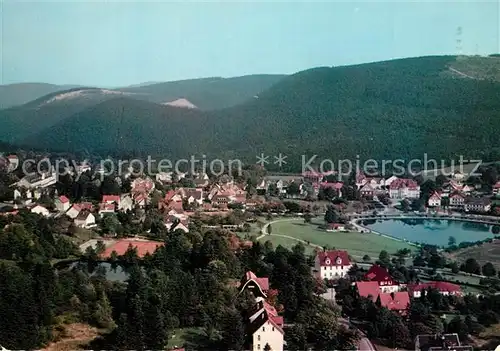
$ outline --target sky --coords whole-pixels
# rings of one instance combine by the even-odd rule
[[[457,54],[457,28],[461,27],[462,54],[488,54],[500,52],[500,8],[498,0],[480,1],[366,1],[362,2],[344,1],[303,2],[293,1],[178,1],[46,1],[0,0],[1,41],[0,46],[0,84],[27,82],[43,82],[57,84],[76,84],[90,86],[115,87],[154,81],[164,81],[217,76],[228,77],[260,73],[276,73],[289,74],[317,66],[335,66],[427,55]]]

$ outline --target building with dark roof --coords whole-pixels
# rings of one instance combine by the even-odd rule
[[[466,345],[461,345],[458,334],[455,333],[451,334],[434,334],[418,335],[415,340],[415,351],[471,351],[474,349],[470,346]]]

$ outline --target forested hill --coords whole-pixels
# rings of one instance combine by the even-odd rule
[[[0,109],[10,108],[36,100],[47,100],[59,96],[58,101],[69,100],[67,93],[72,91],[76,93],[79,89],[83,91],[80,95],[74,94],[70,97],[73,104],[78,104],[90,100],[97,102],[111,98],[115,95],[124,95],[136,99],[162,104],[168,103],[178,99],[187,99],[199,108],[203,110],[221,109],[237,105],[253,98],[279,81],[286,76],[277,74],[257,74],[238,77],[224,78],[218,77],[182,80],[178,81],[139,84],[139,85],[113,89],[101,88],[95,88],[91,89],[83,87],[54,85],[42,83],[26,83],[6,85],[0,85]]]
[[[497,139],[500,132],[500,83],[486,79],[465,79],[450,73],[450,69],[457,61],[456,57],[421,57],[350,66],[306,70],[285,78],[252,100],[232,108],[213,112],[188,111],[125,98],[114,99],[86,109],[66,118],[49,128],[19,140],[24,144],[50,149],[55,147],[72,149],[109,150],[124,152],[136,151],[156,155],[183,156],[195,153],[200,154],[234,157],[255,162],[255,155],[262,152],[273,155],[281,152],[289,156],[288,165],[299,162],[301,154],[318,154],[337,160],[358,155],[362,158],[422,158],[425,152],[434,157],[455,157],[461,154],[466,158],[490,158],[498,156]],[[493,57],[483,60],[499,60]]]

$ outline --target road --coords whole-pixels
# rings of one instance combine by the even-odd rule
[[[266,235],[268,235],[267,230],[268,226],[279,222],[294,221],[299,220],[304,221],[304,219],[302,218],[286,218],[284,219],[280,219],[272,221],[265,223],[261,230],[261,235],[256,239],[258,240],[265,236]]]

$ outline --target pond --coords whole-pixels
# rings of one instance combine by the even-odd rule
[[[88,272],[92,276],[98,273],[99,269],[100,270],[106,273],[104,275],[108,281],[112,281],[121,282],[125,282],[128,278],[128,273],[126,269],[122,266],[118,264],[113,265],[107,262],[101,262],[97,263],[95,267],[91,267],[85,262],[78,262],[78,261],[70,264],[67,268],[71,269],[77,266],[82,270]]]
[[[492,229],[492,225],[479,223],[453,220],[433,219],[406,219],[376,220],[364,220],[362,223],[365,227],[377,232],[413,242],[423,243],[441,246],[448,246],[449,237],[452,236],[456,239],[456,243],[482,241],[489,238],[493,238]]]

